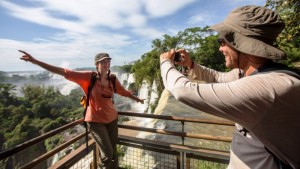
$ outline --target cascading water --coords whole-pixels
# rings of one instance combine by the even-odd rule
[[[55,74],[49,74],[49,75],[51,79],[49,80],[49,84],[46,85],[49,86],[57,86],[61,94],[66,95],[70,94],[70,92],[74,89],[78,88],[78,85],[75,83],[67,80],[62,76]]]
[[[128,90],[129,85],[135,82],[134,75],[132,73],[128,75],[127,83],[128,81],[127,85],[128,84],[126,87]]]
[[[151,91],[150,93],[150,97],[148,109],[148,114],[152,113],[151,112],[151,110],[150,106],[151,106],[155,103],[158,98],[158,94],[156,81],[154,81],[152,85]]]
[[[149,85],[145,80],[144,82],[143,80],[142,85],[138,92],[138,97],[141,99],[145,99],[144,102],[144,104],[141,104],[136,102],[132,104],[132,111],[139,112],[139,113],[143,113],[147,110],[148,106],[148,104],[147,104],[149,99],[148,98]]]
[[[138,91],[138,97],[142,99],[144,99],[144,104],[141,104],[136,102],[129,99],[124,99],[123,103],[130,104],[131,107],[129,111],[140,113],[144,113],[148,111],[149,114],[151,110],[148,107],[155,102],[158,97],[156,90],[157,87],[155,81],[151,87],[145,80],[142,83],[142,85]],[[124,86],[127,90],[131,84],[135,83],[134,75],[133,74],[123,73],[121,75],[117,76],[119,80]],[[149,91],[151,91],[150,94],[149,96]],[[118,97],[120,96],[115,96]]]

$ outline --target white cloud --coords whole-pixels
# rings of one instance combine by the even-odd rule
[[[196,13],[198,14],[192,15],[189,19],[188,17],[187,24],[189,25],[193,25],[202,27],[207,26],[214,24],[216,23],[215,18],[212,18],[212,16],[216,16],[213,13],[213,11],[201,11],[201,13]]]
[[[30,42],[17,41],[19,40],[0,39],[1,44],[0,51],[0,58],[6,58],[6,55],[13,55],[0,64],[2,70],[14,70],[18,69],[25,70],[33,65],[17,60],[22,55],[16,51],[22,48],[43,61],[51,63],[55,65],[68,65],[73,68],[87,66],[93,66],[93,58],[96,53],[101,52],[107,52],[116,57],[112,64],[121,65],[124,61],[128,62],[139,59],[142,53],[142,49],[146,49],[144,42],[148,39],[149,45],[154,38],[160,38],[164,33],[158,30],[163,30],[163,28],[156,29],[148,25],[148,19],[154,16],[157,17],[172,13],[191,2],[191,0],[183,1],[176,0],[171,2],[160,1],[130,0],[130,2],[122,0],[106,0],[101,1],[97,0],[69,0],[29,0],[25,6],[9,1],[3,0],[0,5],[7,9],[10,15],[23,20],[48,27],[54,28],[64,31],[56,32],[48,37],[29,37],[34,40]],[[129,58],[124,58],[124,50],[131,50],[125,56]],[[21,67],[14,67],[15,63]],[[39,67],[33,67],[34,70]],[[142,40],[143,44],[139,41]],[[134,47],[131,49],[127,48]]]
[[[203,14],[198,14],[196,15],[195,15],[189,18],[187,22],[187,23],[194,24],[199,24],[201,22],[205,21],[205,18]]]
[[[156,0],[130,0],[130,3],[123,0],[109,0],[105,1],[93,0],[76,0],[76,2],[73,0],[32,0],[34,6],[31,7],[18,5],[7,1],[2,1],[2,6],[3,6],[10,10],[12,15],[21,19],[35,23],[63,30],[84,33],[88,33],[89,30],[95,27],[104,27],[114,29],[118,29],[126,27],[132,27],[137,28],[145,26],[149,17],[162,17],[174,13],[181,8],[195,1],[196,0],[168,0],[164,1]],[[143,9],[146,9],[146,11],[149,16],[143,15]]]
[[[129,26],[134,27],[142,27],[146,25],[146,18],[142,15],[138,14],[136,15],[132,15],[127,18],[127,22]]]
[[[111,0],[107,1],[91,0],[76,0],[76,3],[72,0],[42,0],[47,8],[47,10],[60,12],[62,14],[73,16],[76,18],[80,19],[85,26],[103,26],[116,29],[117,28],[121,28],[128,25],[126,22],[126,18],[130,17],[134,15],[139,15],[141,3],[137,0],[131,0],[130,3],[127,3],[122,0]]]
[[[195,0],[144,0],[147,13],[151,15],[153,17],[161,17],[166,16],[172,14],[181,8],[191,3],[197,1]]]
[[[51,33],[47,33],[48,38],[35,32],[33,37],[21,37],[25,39],[34,39],[27,42],[11,35],[12,39],[8,39],[0,37],[0,60],[5,58],[5,62],[0,62],[0,69],[4,70],[13,70],[18,69],[22,70],[33,65],[18,60],[21,54],[16,51],[19,49],[27,50],[35,56],[43,61],[52,63],[56,65],[68,65],[72,68],[86,66],[93,66],[93,58],[96,53],[101,52],[107,52],[116,57],[111,64],[120,65],[124,63],[139,59],[141,55],[147,52],[151,45],[151,41],[157,38],[162,38],[162,34],[170,34],[174,35],[185,28],[209,23],[213,17],[210,11],[201,10],[199,15],[199,8],[195,9],[197,5],[201,8],[206,1],[188,0],[128,0],[130,1],[121,0],[28,0],[21,3],[13,3],[16,1],[1,0],[0,5],[7,14],[26,21],[49,28],[56,28],[51,30]],[[186,16],[193,16],[190,18],[185,18],[179,22],[177,18],[179,11]],[[41,30],[23,30],[28,32]],[[8,55],[13,57],[7,59]],[[23,28],[19,28],[21,33]]]
[[[11,3],[4,1],[3,0],[2,5],[11,10],[11,15],[18,18],[31,22],[50,27],[64,30],[83,33],[88,31],[88,29],[89,28],[80,26],[81,22],[70,21],[56,18],[51,16],[48,12],[46,12],[44,8],[30,8],[24,7]]]
[[[139,28],[133,29],[133,33],[134,32],[138,35],[142,36],[147,37],[150,39],[152,39],[161,38],[163,34],[166,34],[155,29],[145,27],[143,28]]]

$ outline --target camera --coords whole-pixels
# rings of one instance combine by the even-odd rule
[[[181,59],[181,54],[179,52],[175,52],[175,54],[174,61],[177,62],[181,62],[182,58]]]

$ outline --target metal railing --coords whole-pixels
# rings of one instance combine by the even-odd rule
[[[220,169],[220,165],[229,163],[229,152],[222,150],[204,148],[192,146],[184,145],[184,138],[192,138],[208,140],[212,141],[231,142],[231,137],[206,135],[207,134],[197,134],[184,132],[184,126],[185,122],[200,123],[218,125],[232,126],[235,124],[226,120],[212,120],[191,118],[187,118],[172,116],[145,114],[126,112],[118,112],[120,116],[127,116],[156,119],[178,121],[183,125],[181,131],[173,131],[160,129],[141,127],[119,124],[119,128],[130,130],[135,130],[139,132],[147,132],[181,137],[182,141],[181,144],[170,143],[163,141],[158,141],[141,138],[137,138],[120,132],[118,137],[119,137],[118,145],[121,146],[125,154],[119,158],[122,165],[119,165],[125,168],[163,168],[188,168],[192,168],[196,163],[196,166],[203,161],[215,163]],[[86,167],[81,166],[76,168],[97,168],[99,153],[93,139],[90,139],[88,143],[89,148],[87,152],[84,144],[48,168],[72,168],[80,159],[84,159],[83,162],[87,162],[86,158],[90,159]],[[17,153],[36,144],[75,126],[82,123],[83,119],[80,119],[28,141],[0,153],[0,161],[11,157]],[[60,151],[81,139],[84,138],[84,132],[44,154],[21,166],[22,169],[31,169]],[[147,162],[147,167],[144,162],[142,166],[136,163],[149,160],[135,157],[128,157],[130,151],[143,151],[143,154],[150,154],[146,157],[153,159],[153,162]],[[131,163],[127,162],[127,157],[133,159]]]

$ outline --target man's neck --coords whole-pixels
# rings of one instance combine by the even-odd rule
[[[248,76],[255,71],[260,67],[264,65],[268,60],[263,58],[252,56],[248,56],[250,55],[246,56],[246,65],[243,69],[245,76]]]

